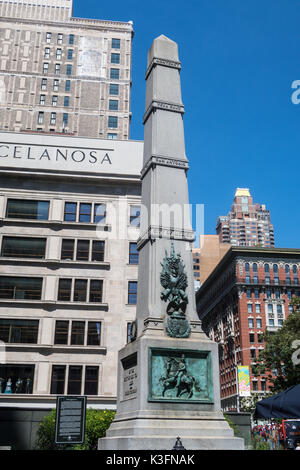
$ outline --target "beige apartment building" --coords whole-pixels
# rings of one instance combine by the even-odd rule
[[[72,0],[18,0],[12,1],[0,0],[0,129],[15,132],[24,132],[63,133],[69,135],[105,139],[129,140],[131,77],[131,54],[133,31],[132,22],[107,21],[95,19],[74,18],[72,14],[73,4]]]
[[[89,407],[108,408],[115,406],[117,387],[117,352],[127,343],[130,324],[135,317],[137,286],[138,256],[136,243],[139,235],[140,201],[141,184],[140,179],[143,150],[143,142],[100,139],[39,134],[0,132],[0,139],[0,338],[1,342],[0,373],[0,422],[4,409],[10,407],[28,409],[47,409],[55,406],[56,396],[61,394],[86,395]]]

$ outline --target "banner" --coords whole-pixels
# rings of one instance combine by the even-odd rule
[[[238,384],[239,396],[244,397],[249,396],[251,395],[250,388],[250,379],[249,366],[238,366]]]

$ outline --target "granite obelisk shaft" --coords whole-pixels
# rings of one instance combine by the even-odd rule
[[[243,440],[235,438],[221,411],[217,344],[210,340],[203,332],[196,313],[192,263],[191,244],[194,237],[185,207],[188,203],[187,171],[188,164],[185,152],[183,124],[182,118],[184,110],[181,98],[180,73],[177,44],[164,36],[159,36],[153,43],[148,55],[146,97],[144,153],[144,166],[142,172],[142,196],[141,235],[138,242],[139,264],[137,314],[137,333],[132,334],[132,341],[119,351],[118,362],[118,395],[116,416],[104,439],[99,439],[98,449],[105,450],[172,450],[179,435],[186,449],[243,449]]]

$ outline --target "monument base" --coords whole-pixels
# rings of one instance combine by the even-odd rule
[[[220,405],[217,344],[208,339],[202,331],[193,330],[189,339],[181,339],[166,337],[163,330],[148,330],[135,341],[129,344],[119,352],[118,379],[118,399],[116,416],[105,437],[98,440],[98,450],[172,450],[178,436],[186,450],[244,450],[244,442],[243,438],[235,438],[232,430],[223,416]]]

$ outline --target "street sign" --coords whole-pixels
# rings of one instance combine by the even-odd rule
[[[86,396],[57,396],[56,411],[55,442],[57,444],[80,444],[84,442],[86,409]]]

